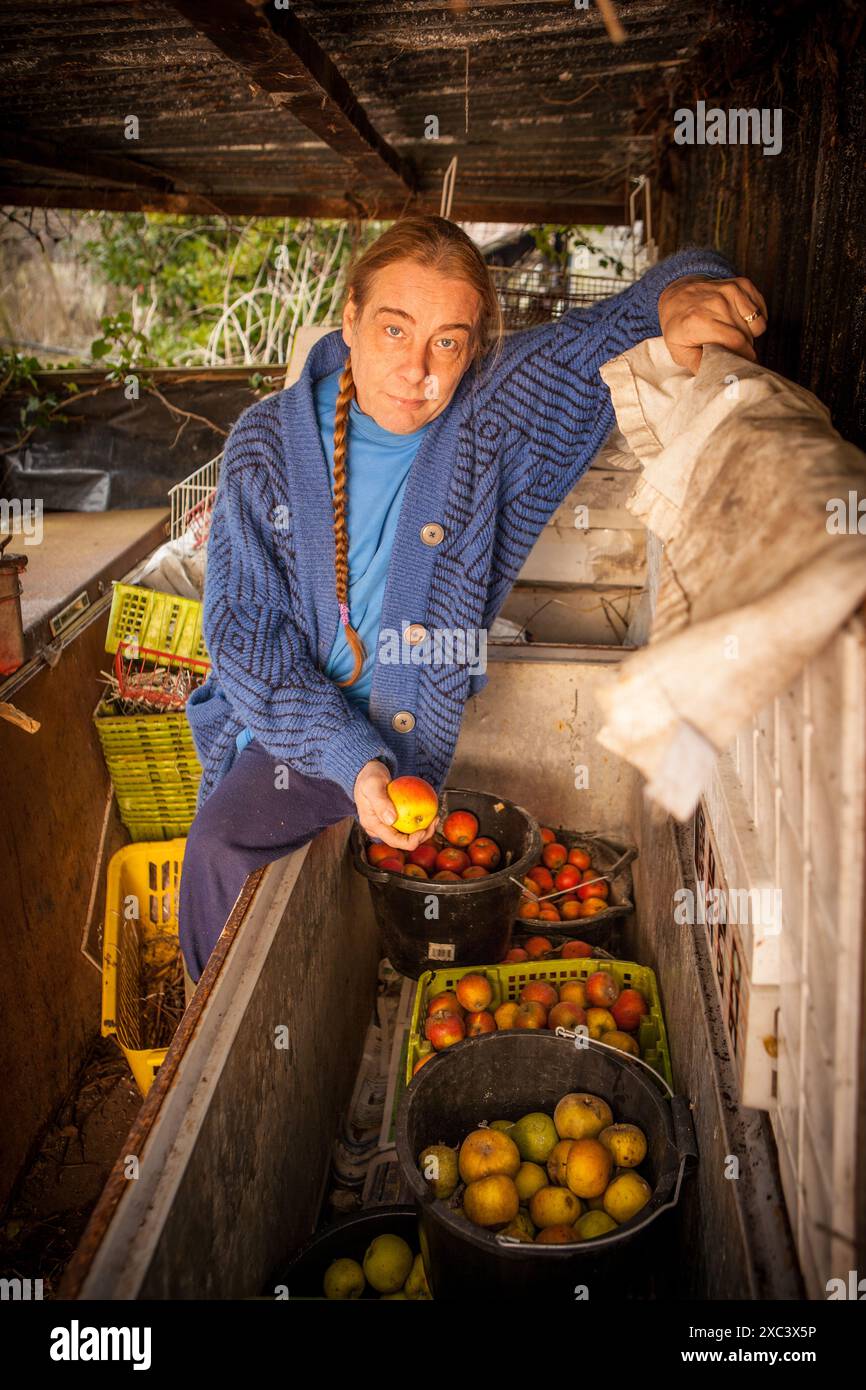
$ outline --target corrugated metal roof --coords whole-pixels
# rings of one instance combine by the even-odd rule
[[[571,0],[513,0],[509,3],[408,0],[299,0],[285,12],[237,0],[161,0],[132,6],[119,0],[68,0],[60,5],[0,3],[0,202],[344,216],[359,212],[390,217],[411,201],[438,210],[442,179],[452,155],[459,157],[453,216],[489,220],[618,220],[632,177],[649,167],[652,136],[635,129],[636,84],[659,86],[671,70],[687,62],[706,22],[705,7],[694,0],[617,4],[627,42],[612,44],[596,8],[577,9]],[[138,120],[138,139],[127,138],[129,116]]]

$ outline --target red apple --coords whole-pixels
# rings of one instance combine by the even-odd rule
[[[557,872],[554,880],[556,890],[568,890],[576,888],[580,884],[581,878],[581,871],[573,865],[566,864]]]
[[[543,863],[552,871],[557,871],[566,863],[567,857],[567,851],[564,845],[557,842],[553,842],[545,845],[542,854]]]
[[[527,877],[537,884],[540,889],[543,893],[548,893],[553,891],[554,883],[553,876],[549,870],[542,865],[538,865],[529,871]]]
[[[405,865],[403,859],[398,859],[392,856],[381,860],[377,867],[381,870],[392,872],[403,873]]]
[[[451,845],[460,846],[466,846],[478,836],[479,824],[478,819],[470,811],[454,811],[447,816],[442,825],[442,832]]]
[[[586,1022],[586,1013],[578,1004],[565,1000],[555,1005],[550,1011],[548,1018],[548,1027],[554,1030],[560,1026],[572,1030]]]
[[[461,872],[460,877],[465,880],[473,880],[490,876],[490,871],[481,865],[473,864]]]
[[[581,882],[576,891],[580,900],[585,901],[591,898],[600,898],[607,899],[609,895],[609,889],[607,883],[604,879],[598,879],[594,873],[590,872],[588,881]]]
[[[494,1017],[489,1011],[477,1011],[466,1014],[466,1037],[472,1037],[497,1031],[497,1025]]]
[[[455,992],[458,1000],[462,1006],[471,1012],[478,1012],[486,1010],[489,1006],[493,997],[493,989],[487,977],[479,972],[473,971],[462,976],[456,985]]]
[[[430,877],[422,866],[414,862],[411,862],[404,865],[403,871],[404,875],[413,878],[426,880]]]
[[[465,1027],[463,1021],[457,1014],[440,1010],[429,1016],[425,1024],[425,1035],[436,1050],[440,1051],[461,1041],[465,1036]]]
[[[556,839],[555,833],[551,828],[544,826],[540,826],[540,832],[543,845],[554,842]]]
[[[532,1001],[540,1003],[547,1010],[553,1007],[559,1000],[558,992],[552,984],[541,980],[529,981],[521,990],[519,997],[521,1004]]]
[[[570,940],[564,944],[561,954],[563,958],[586,958],[591,957],[593,948],[589,943],[578,940]]]
[[[539,916],[539,920],[561,922],[561,917],[558,909],[555,903],[551,902],[545,902],[540,906]]]
[[[648,1013],[648,1004],[643,994],[633,988],[626,988],[621,993],[610,1010],[614,1017],[619,1030],[627,1032],[633,1032],[638,1030],[641,1018]]]
[[[534,1030],[546,1028],[547,1024],[547,1011],[538,1001],[528,1001],[519,1006],[513,1025],[515,1029]]]
[[[437,882],[459,883],[461,880],[460,875],[449,870],[440,870],[432,876],[432,881]]]
[[[436,1012],[453,1012],[462,1017],[463,1010],[454,991],[443,991],[432,997],[427,1006],[427,1017]]]
[[[615,1003],[620,994],[620,987],[616,980],[608,971],[598,971],[588,977],[586,984],[587,1000],[591,1006],[608,1009]]]
[[[409,861],[420,866],[429,874],[435,871],[436,860],[438,851],[435,845],[430,840],[419,845],[408,854]]]
[[[503,958],[502,963],[517,963],[525,961],[530,958],[526,950],[519,947],[511,947]]]
[[[447,870],[459,874],[470,865],[470,860],[465,852],[450,845],[439,852],[436,858],[436,865],[438,870]]]
[[[528,938],[525,943],[525,949],[530,959],[539,959],[553,950],[552,942],[545,936],[539,935]]]
[[[491,870],[497,866],[501,857],[500,847],[491,839],[487,837],[478,837],[469,844],[467,851],[472,864],[479,865]]]
[[[574,847],[568,851],[567,862],[583,871],[589,868],[591,862],[590,857],[586,850],[578,847]]]
[[[368,862],[375,867],[379,867],[384,859],[397,858],[401,864],[405,861],[405,853],[402,849],[398,849],[379,842],[372,842],[367,847],[366,853]]]

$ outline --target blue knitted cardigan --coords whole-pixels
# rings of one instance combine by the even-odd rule
[[[208,545],[202,628],[213,671],[188,702],[187,715],[203,769],[198,806],[227,774],[236,756],[235,736],[247,726],[275,760],[310,776],[335,781],[350,797],[358,771],[371,759],[382,758],[393,775],[418,774],[440,791],[451,765],[466,700],[488,682],[487,674],[473,674],[467,661],[377,661],[366,717],[323,672],[339,623],[331,482],[316,419],[313,384],[345,363],[347,350],[338,330],[313,346],[299,382],[250,406],[238,417],[226,443]],[[644,339],[659,336],[658,295],[672,281],[692,273],[730,279],[734,269],[712,250],[690,249],[669,257],[616,296],[507,338],[499,357],[465,373],[449,406],[430,425],[412,464],[387,575],[380,631],[421,623],[429,632],[489,629],[541,530],[589,465],[615,423],[609,392],[599,374],[599,366]],[[431,522],[443,529],[438,544],[429,542]]]

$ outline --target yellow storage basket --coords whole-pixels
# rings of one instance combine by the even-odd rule
[[[186,840],[178,839],[132,844],[116,852],[109,861],[103,941],[102,994],[102,1036],[114,1035],[129,1064],[141,1094],[145,1097],[168,1050],[167,1044],[154,1047],[142,1009],[142,976],[173,967],[179,954],[178,921],[179,886]]]

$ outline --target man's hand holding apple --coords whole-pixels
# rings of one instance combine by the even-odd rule
[[[397,815],[397,811],[386,790],[391,779],[391,773],[385,763],[379,760],[372,760],[362,767],[354,783],[353,796],[356,805],[358,822],[368,835],[394,848],[402,849],[408,853],[418,845],[432,838],[439,824],[438,815],[426,829],[407,834],[392,829],[392,824]]]

